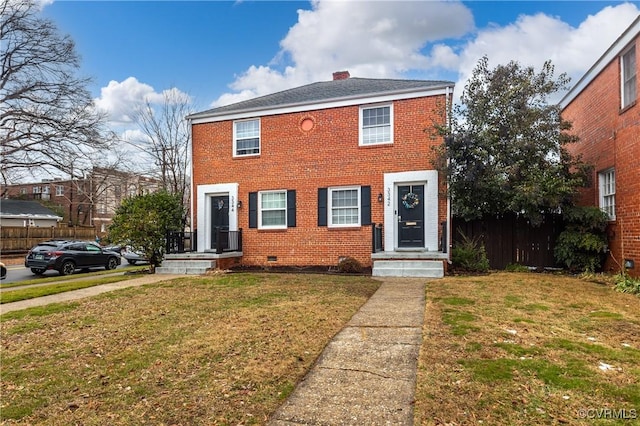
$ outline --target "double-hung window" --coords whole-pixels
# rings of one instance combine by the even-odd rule
[[[281,191],[265,191],[259,192],[258,228],[267,229],[285,229],[287,226],[287,193],[286,189]]]
[[[238,157],[243,156],[256,155],[260,154],[260,119],[252,119],[250,120],[234,121],[234,156]]]
[[[360,107],[360,145],[363,146],[393,143],[393,107],[391,103],[387,105],[380,105],[372,107]]]
[[[335,227],[352,226],[360,226],[360,187],[346,187],[341,188],[328,188],[329,195],[328,198],[329,222],[329,226]]]
[[[625,108],[635,102],[637,97],[636,88],[636,81],[637,75],[636,66],[636,58],[635,45],[632,45],[621,57],[621,108]]]
[[[599,173],[599,182],[600,204],[600,208],[608,214],[610,220],[615,220],[615,170],[612,168]]]
[[[63,185],[57,185],[56,188],[56,196],[64,196],[64,189],[65,189]]]

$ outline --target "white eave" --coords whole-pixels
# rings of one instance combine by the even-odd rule
[[[59,222],[64,218],[60,217],[61,216],[50,215],[16,214],[0,214],[0,218],[5,219],[21,219],[26,220],[24,219],[31,220],[55,220]]]
[[[343,97],[331,99],[311,101],[280,105],[269,108],[263,107],[249,108],[235,111],[216,113],[208,113],[195,114],[190,117],[191,124],[198,124],[250,118],[254,117],[301,112],[315,110],[358,105],[381,103],[399,100],[441,95],[446,95],[453,84],[443,84],[422,90],[410,89],[376,94],[356,95],[349,97]]]
[[[640,33],[640,14],[622,34],[607,50],[598,60],[580,79],[559,102],[562,109],[566,108],[611,62],[617,58]]]

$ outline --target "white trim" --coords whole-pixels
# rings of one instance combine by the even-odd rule
[[[288,211],[287,198],[288,190],[266,190],[264,191],[259,191],[257,203],[258,203],[257,209],[258,219],[258,229],[287,229],[288,220],[287,213]],[[284,224],[280,225],[266,225],[266,226],[262,224],[262,215],[263,211],[262,204],[262,195],[266,194],[269,193],[273,193],[284,194],[284,201],[285,203],[284,208],[273,209],[269,209],[269,211],[279,211],[284,210],[285,215],[284,218]]]
[[[227,183],[222,184],[198,185],[197,190],[197,252],[206,252],[211,246],[211,234],[210,230],[211,220],[211,207],[210,198],[214,196],[229,195],[229,231],[238,231],[238,213],[236,208],[238,197],[238,183]]]
[[[361,105],[359,109],[359,146],[365,147],[370,146],[386,145],[394,143],[394,113],[393,102],[389,103],[371,105],[373,104]],[[363,112],[364,110],[380,108],[384,108],[389,107],[389,140],[381,142],[367,143],[363,143],[363,132],[364,128],[363,119]]]
[[[327,227],[332,228],[360,227],[362,222],[361,217],[362,213],[361,198],[361,186],[337,186],[335,187],[329,187],[327,191]],[[349,191],[351,190],[355,190],[357,194],[357,207],[358,211],[357,216],[357,223],[341,224],[333,224],[333,217],[332,192],[337,191]]]
[[[385,203],[384,206],[384,243],[385,251],[396,251],[398,247],[397,234],[398,215],[396,202],[398,194],[397,187],[404,184],[425,184],[424,201],[424,237],[425,244],[423,248],[430,251],[437,251],[439,246],[438,237],[438,172],[434,170],[425,170],[423,171],[416,171],[393,173],[385,173],[384,178]]]
[[[605,69],[610,63],[618,58],[620,52],[626,48],[640,33],[640,14],[613,44],[607,50],[585,74],[578,81],[560,101],[559,104],[563,110]]]
[[[636,101],[638,96],[637,89],[637,78],[638,80],[637,66],[632,70],[635,72],[633,75],[636,86],[636,91],[635,96],[632,100],[625,102],[625,86],[626,82],[625,78],[630,76],[626,76],[624,70],[626,66],[625,56],[633,52],[635,65],[637,65],[636,44],[634,42],[626,49],[621,52],[619,56],[620,64],[620,108],[623,109],[631,105]]]
[[[210,116],[205,113],[198,114],[190,117],[192,124],[200,124],[257,117],[261,117],[273,115],[295,113],[316,110],[368,104],[391,102],[397,100],[409,99],[447,94],[452,85],[448,84],[434,89],[403,93],[392,93],[385,95],[372,96],[370,95],[362,95],[345,98],[336,99],[332,99],[324,101],[312,101],[287,105],[271,108],[255,108],[224,114]]]

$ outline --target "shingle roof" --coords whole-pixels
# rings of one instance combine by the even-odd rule
[[[399,93],[405,93],[449,87],[455,84],[449,81],[411,80],[352,78],[346,79],[318,82],[243,101],[193,114],[186,118],[193,119],[211,117],[233,113],[264,110],[280,107],[319,103],[366,96],[378,96]]]
[[[0,202],[0,216],[9,217],[17,217],[22,216],[26,218],[31,217],[35,217],[57,219],[61,219],[61,217],[51,210],[43,206],[39,203],[35,201],[16,200],[6,199],[2,199]]]

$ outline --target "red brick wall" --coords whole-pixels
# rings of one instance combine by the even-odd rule
[[[193,145],[194,189],[203,184],[239,182],[238,198],[244,205],[239,211],[238,226],[243,229],[243,263],[250,265],[267,265],[267,256],[277,256],[277,262],[269,262],[270,265],[336,265],[340,256],[353,256],[365,265],[371,265],[371,226],[341,229],[317,227],[317,190],[321,187],[353,185],[371,185],[372,222],[383,223],[383,204],[377,201],[378,194],[383,192],[383,174],[411,170],[432,170],[433,145],[442,143],[442,138],[431,136],[434,122],[442,123],[444,115],[444,96],[432,97],[394,102],[394,144],[368,147],[359,147],[359,106],[353,106],[261,117],[261,155],[256,157],[232,158],[233,123],[229,121],[193,125]],[[283,230],[268,230],[248,229],[248,192],[276,189],[296,189],[296,227]],[[302,120],[311,117],[315,123],[314,129],[306,132],[300,128]],[[442,197],[439,207],[440,215],[439,222],[446,220],[446,199]],[[194,214],[198,211],[194,197]]]
[[[608,271],[618,271],[620,263],[627,259],[635,259],[635,269],[628,271],[635,276],[640,276],[640,106],[637,99],[635,104],[621,111],[620,86],[620,58],[616,58],[580,93],[576,99],[565,108],[562,116],[573,123],[573,132],[580,137],[580,141],[569,148],[573,154],[581,154],[584,160],[594,166],[593,183],[591,187],[582,192],[580,202],[584,205],[599,205],[598,173],[615,166],[616,188],[616,220],[611,222],[608,230],[611,253],[604,268]],[[640,38],[636,38],[636,58],[639,53]],[[640,72],[637,72],[637,83],[640,83]],[[636,91],[640,96],[640,87]],[[640,64],[636,60],[636,68]]]

